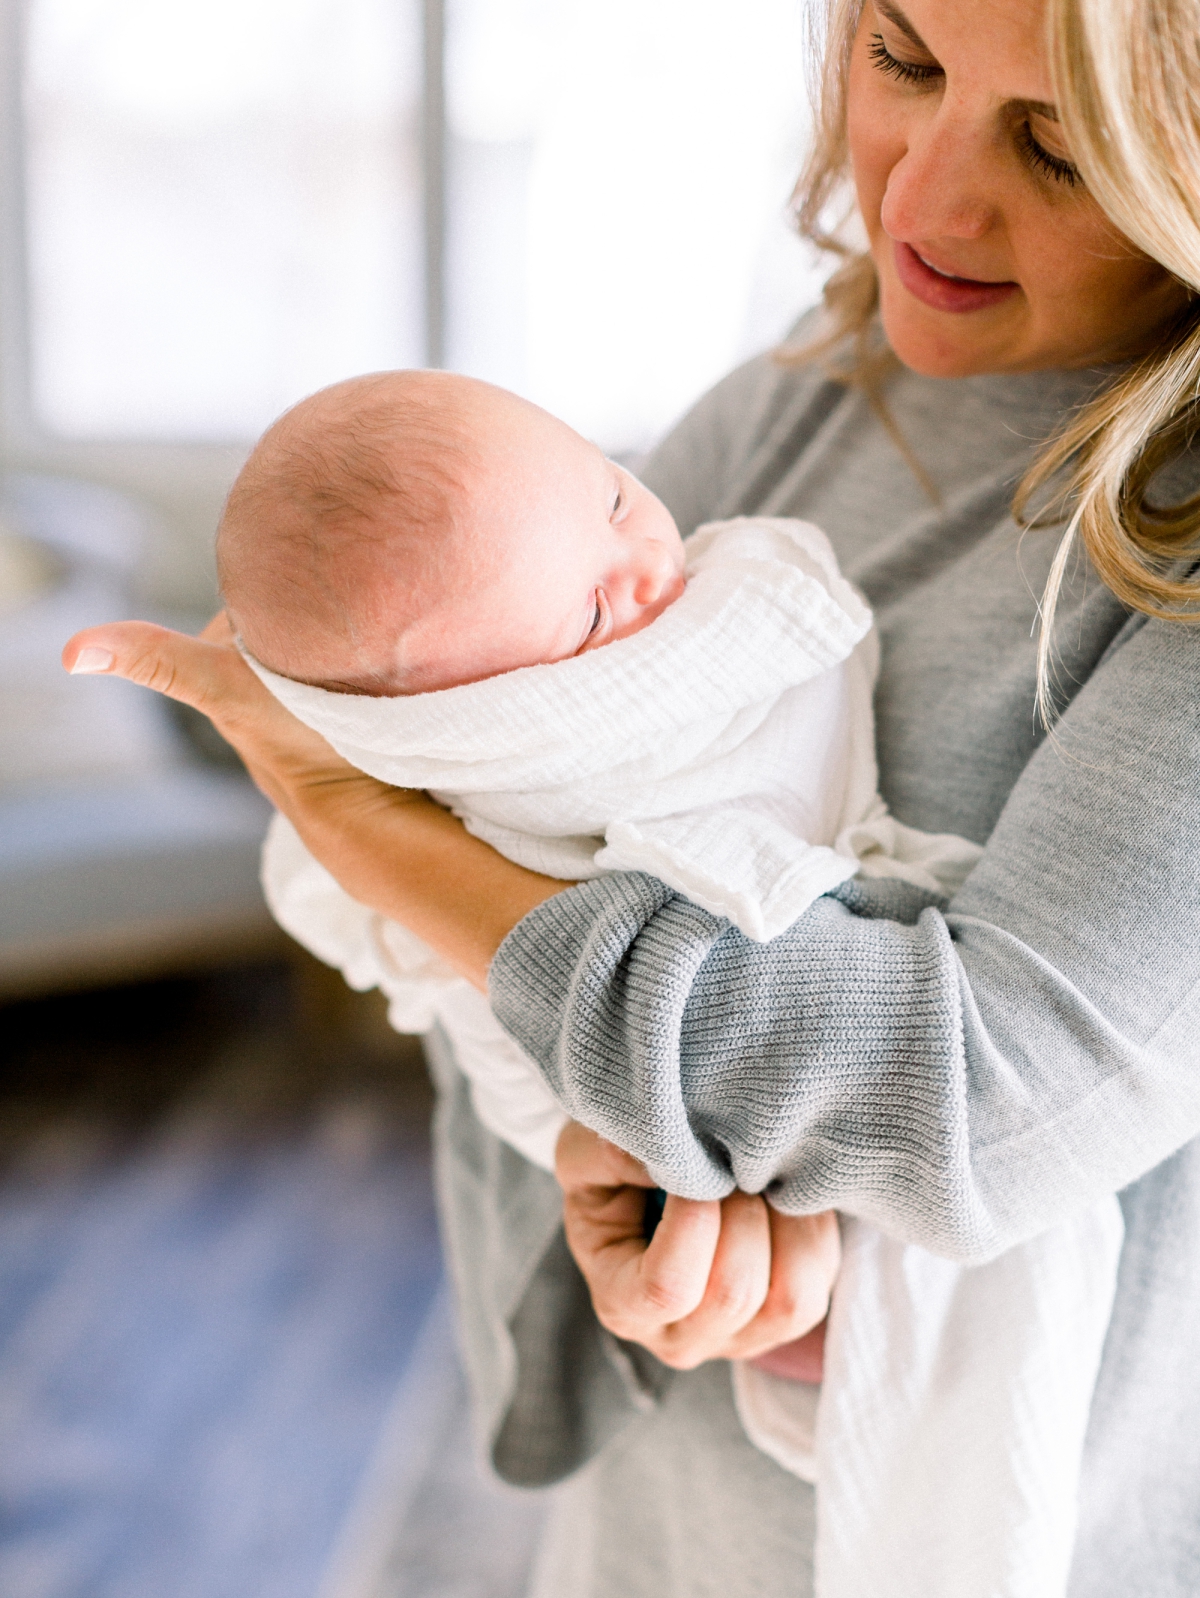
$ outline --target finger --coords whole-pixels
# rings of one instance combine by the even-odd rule
[[[801,1335],[824,1318],[828,1311],[831,1292],[841,1266],[841,1237],[837,1214],[832,1211],[811,1215],[785,1215],[768,1205],[772,1242],[772,1273],[770,1290],[761,1312],[762,1316],[777,1318],[793,1336]]]
[[[841,1237],[836,1214],[830,1211],[810,1216],[787,1216],[768,1206],[772,1256],[770,1287],[759,1312],[732,1341],[725,1357],[750,1358],[805,1336],[825,1319],[841,1261]]]
[[[62,663],[71,674],[107,674],[123,678],[205,711],[246,701],[256,702],[265,691],[235,649],[204,638],[199,639],[145,622],[129,621],[92,627],[75,634],[63,648]]]
[[[668,1194],[662,1217],[639,1263],[638,1280],[641,1306],[648,1319],[667,1328],[693,1314],[705,1299],[723,1233],[722,1203],[715,1201],[699,1201]]]
[[[659,1334],[664,1325],[692,1311],[703,1298],[720,1229],[718,1206],[671,1198],[653,1244],[648,1250],[645,1235],[646,1189],[654,1184],[642,1163],[579,1122],[567,1122],[556,1144],[556,1174],[564,1192],[564,1219],[568,1244],[588,1283],[599,1319],[614,1334],[639,1340]]]
[[[233,646],[236,641],[232,622],[227,611],[221,610],[215,614],[198,635],[204,641],[219,644]]]
[[[207,637],[195,638],[147,623],[133,621],[96,626],[77,633],[63,649],[63,663],[71,673],[115,675],[162,693],[205,714],[242,757],[258,786],[278,806],[287,810],[288,776],[325,781],[349,777],[353,770],[333,752],[324,739],[294,718],[267,690],[234,647],[228,621],[217,616],[206,629]]]
[[[716,1201],[668,1200],[667,1212],[650,1248],[643,1235],[645,1188],[625,1184],[622,1188],[580,1187],[564,1194],[564,1217],[568,1243],[589,1287],[597,1317],[613,1334],[656,1348],[665,1327],[693,1310],[703,1299],[720,1231],[720,1207]]]
[[[744,1327],[754,1321],[767,1296],[771,1279],[771,1230],[767,1205],[760,1197],[736,1191],[720,1203],[720,1231],[707,1284],[696,1308],[665,1330],[661,1359],[676,1368],[689,1369],[711,1358],[722,1357]]]

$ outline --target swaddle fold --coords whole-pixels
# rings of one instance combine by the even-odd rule
[[[563,790],[575,806],[587,799],[571,785],[599,778],[606,794],[622,790],[634,777],[673,776],[694,751],[707,752],[750,706],[767,706],[784,689],[821,675],[846,658],[871,627],[870,609],[839,572],[827,538],[814,526],[786,519],[742,518],[703,527],[687,542],[686,591],[647,629],[601,648],[547,665],[534,665],[437,692],[385,697],[332,692],[277,675],[251,662],[276,697],[356,766],[388,783],[476,794],[502,792],[515,798]],[[557,831],[593,832],[596,826],[570,827],[574,808]],[[602,821],[608,815],[598,801],[589,808]],[[544,813],[532,802],[529,815]]]

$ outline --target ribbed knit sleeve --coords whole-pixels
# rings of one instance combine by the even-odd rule
[[[928,1248],[962,1260],[982,1260],[1136,1178],[1200,1130],[1200,635],[1186,628],[1154,622],[1130,632],[1095,673],[1015,786],[978,868],[948,909],[891,884],[847,885],[769,945],[757,945],[643,875],[614,876],[577,887],[545,903],[512,932],[492,966],[492,1006],[535,1059],[570,1113],[641,1158],[666,1189],[694,1197],[721,1196],[737,1185],[794,1212],[836,1207]]]

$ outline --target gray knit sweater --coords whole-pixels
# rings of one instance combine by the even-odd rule
[[[801,515],[826,529],[845,571],[874,606],[883,652],[876,708],[881,791],[902,822],[986,843],[983,861],[948,907],[895,884],[848,885],[768,946],[757,945],[643,875],[611,876],[556,896],[515,929],[492,966],[492,1004],[573,1114],[643,1159],[666,1189],[695,1196],[762,1190],[783,1210],[836,1208],[966,1263],[986,1259],[1107,1193],[1120,1190],[1128,1228],[1121,1279],[1089,1436],[1073,1594],[1193,1594],[1200,1589],[1200,1150],[1200,933],[1200,631],[1128,617],[1080,561],[1063,595],[1056,635],[1061,722],[1046,741],[1034,717],[1036,603],[1057,540],[1046,532],[1019,534],[1007,512],[1014,484],[1037,445],[1096,381],[1085,373],[938,381],[901,373],[887,391],[892,416],[940,490],[935,507],[863,398],[816,373],[759,360],[737,371],[702,401],[658,451],[645,475],[687,531],[703,520],[745,513]],[[579,1463],[632,1412],[557,1236],[555,1191],[498,1150],[481,1159],[459,1112],[445,1111],[443,1177],[475,1375],[500,1468],[515,1479],[544,1480]]]

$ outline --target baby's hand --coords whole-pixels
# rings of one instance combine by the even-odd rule
[[[638,1161],[577,1123],[568,1123],[557,1144],[557,1175],[563,1190],[567,1241],[590,1289],[597,1318],[616,1336],[642,1344],[669,1366],[688,1370],[712,1358],[755,1358],[801,1337],[823,1321],[840,1262],[840,1239],[835,1215],[788,1217],[772,1209],[758,1196],[736,1192],[719,1202],[668,1197],[662,1220],[647,1244],[644,1225],[646,1197],[655,1184]]]

